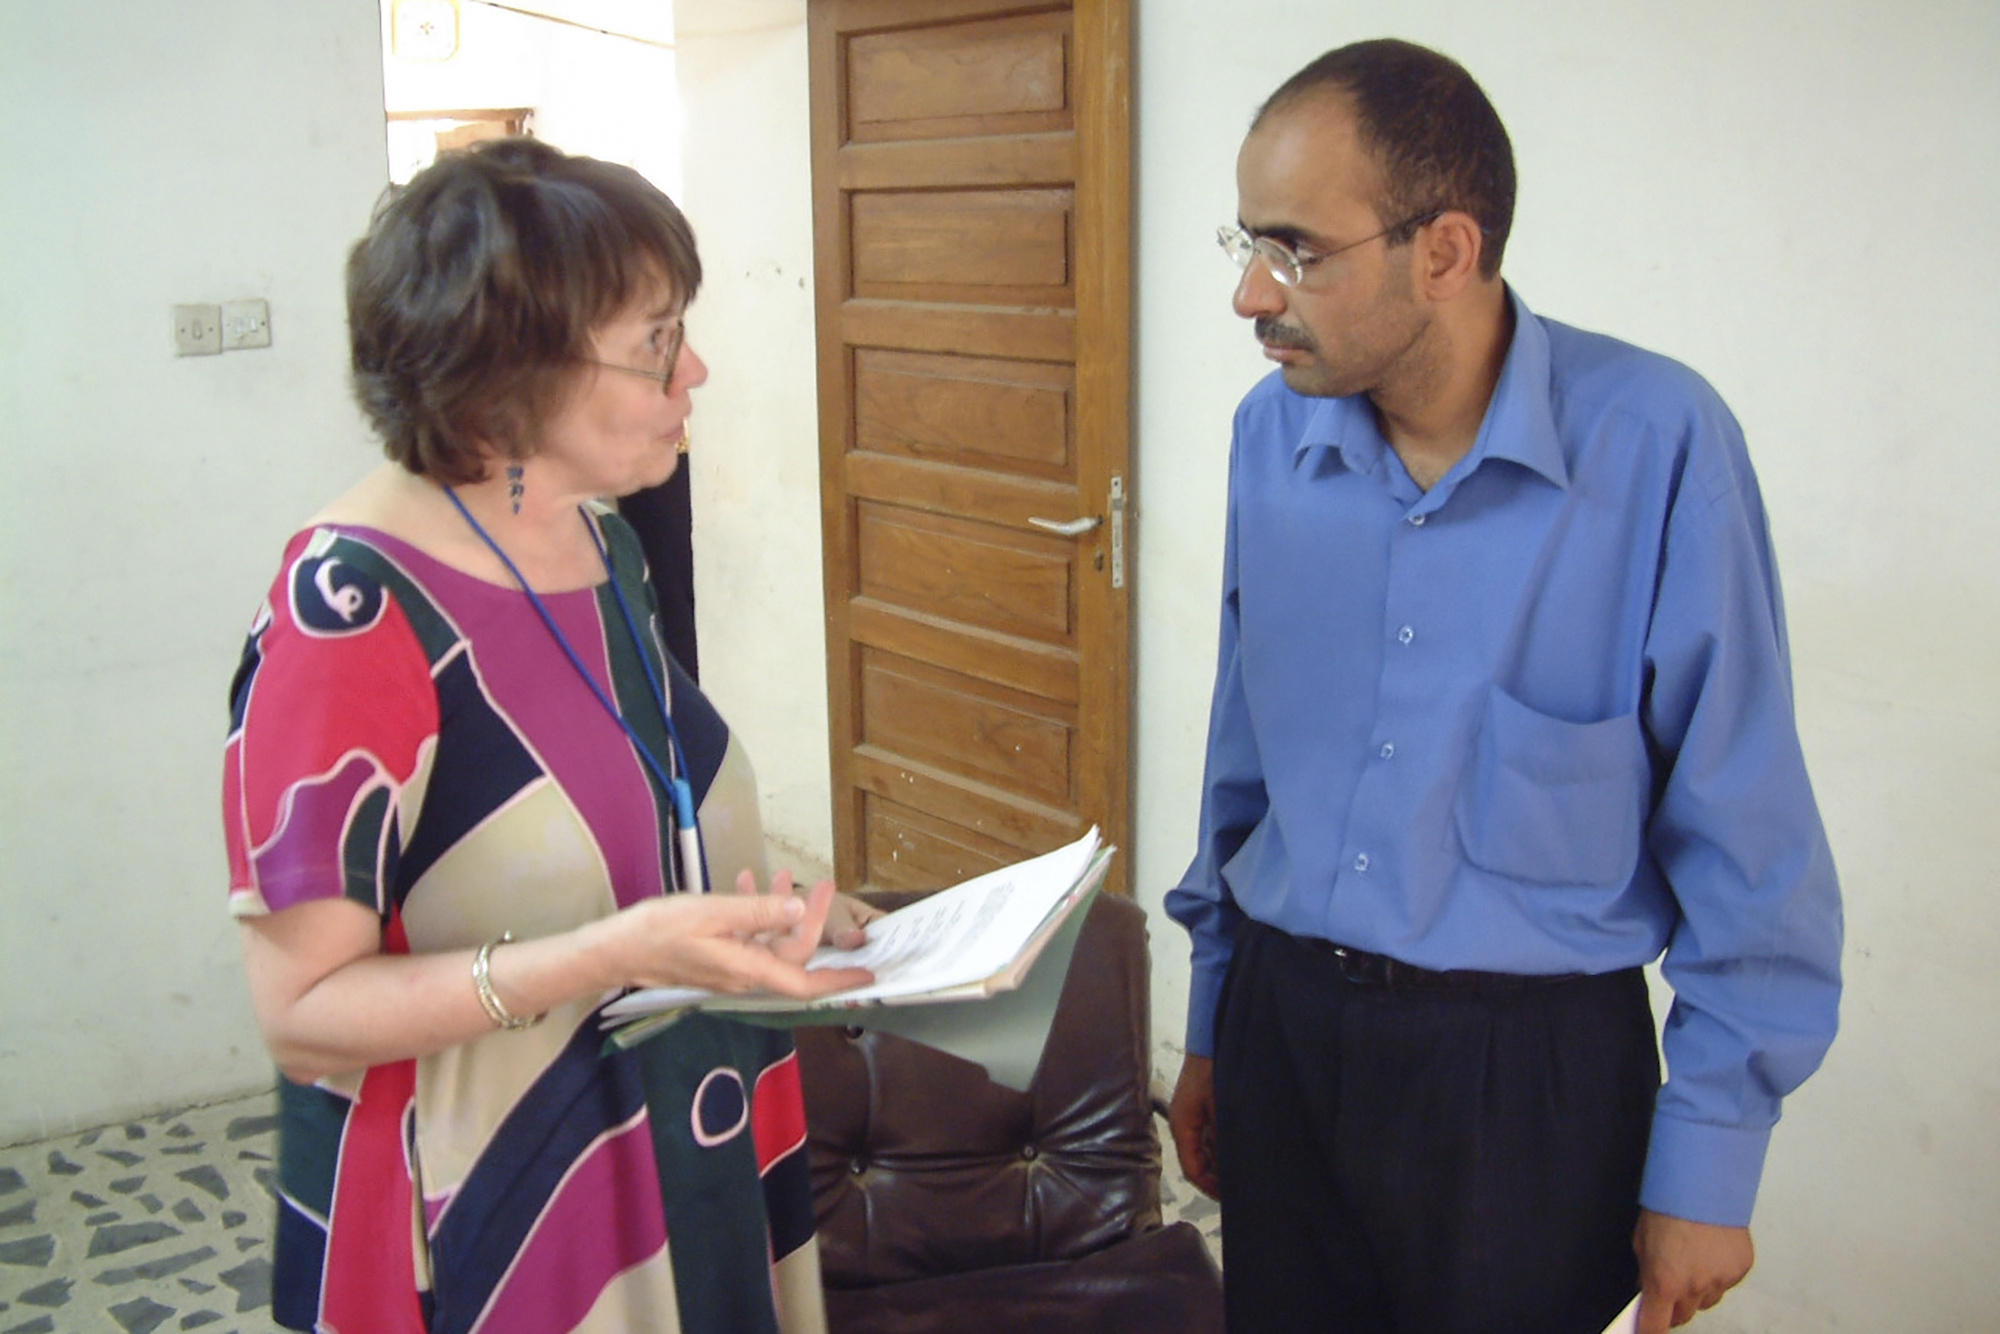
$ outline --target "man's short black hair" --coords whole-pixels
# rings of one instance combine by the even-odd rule
[[[1384,179],[1384,196],[1374,204],[1383,226],[1389,227],[1442,210],[1464,211],[1476,219],[1485,236],[1480,271],[1487,277],[1497,276],[1511,224],[1517,183],[1510,140],[1492,104],[1468,72],[1451,58],[1419,45],[1395,39],[1377,39],[1347,45],[1320,56],[1281,85],[1258,111],[1252,126],[1314,94],[1334,91],[1352,99],[1362,146],[1376,159]]]

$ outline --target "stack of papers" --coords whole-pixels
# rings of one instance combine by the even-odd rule
[[[694,988],[655,988],[632,992],[604,1008],[603,1019],[618,1046],[641,1041],[689,1010],[701,1009],[755,1022],[787,1026],[864,1022],[868,1028],[894,1032],[984,1065],[995,1080],[1023,1089],[1032,1078],[1084,915],[1081,911],[1099,888],[1114,849],[1101,846],[1096,827],[1070,845],[963,882],[868,923],[866,943],[855,951],[821,948],[807,967],[866,967],[876,975],[870,985],[807,1001],[764,993],[720,993]]]

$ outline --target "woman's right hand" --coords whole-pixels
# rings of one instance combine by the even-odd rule
[[[793,892],[788,875],[780,872],[768,893],[742,892],[735,894],[677,895],[644,901],[581,930],[600,933],[605,939],[599,947],[610,968],[614,986],[692,986],[728,993],[762,990],[803,1000],[869,984],[874,974],[860,968],[810,969],[805,966],[819,943],[834,896],[832,882],[822,882],[803,895]]]
[[[301,1082],[438,1051],[494,1032],[471,978],[472,948],[410,955],[383,953],[380,922],[367,907],[345,898],[312,901],[243,921],[241,933],[252,1000],[267,1047],[287,1075]],[[809,970],[805,965],[820,940],[834,891],[829,882],[800,897],[786,878],[766,894],[675,895],[650,899],[569,931],[525,939],[490,952],[489,983],[510,1013],[527,1016],[631,986],[696,986],[727,993],[758,989],[803,1000],[867,984],[874,976],[862,968]]]

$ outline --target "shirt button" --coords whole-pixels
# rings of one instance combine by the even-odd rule
[[[1379,753],[1380,757],[1385,760],[1393,758],[1395,751],[1395,747],[1393,743],[1384,743],[1380,748]]]
[[[1363,853],[1358,855],[1353,864],[1355,872],[1365,873],[1369,866],[1370,860],[1367,854]]]
[[[1414,635],[1413,627],[1404,624],[1397,632],[1397,638],[1399,642],[1406,645],[1412,642]]]
[[[1409,522],[1414,526],[1419,527],[1423,526],[1426,521],[1427,515],[1418,514],[1410,517]]]

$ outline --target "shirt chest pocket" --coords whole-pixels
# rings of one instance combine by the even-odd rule
[[[1637,863],[1650,778],[1644,742],[1636,713],[1589,723],[1568,722],[1529,708],[1496,686],[1491,689],[1454,806],[1453,824],[1467,861],[1479,868],[1529,885],[1615,887],[1629,879]]]

